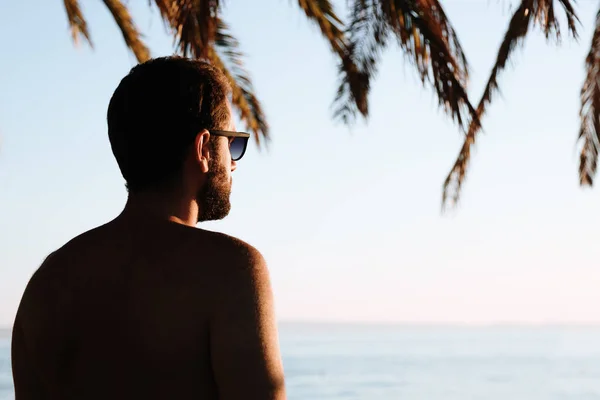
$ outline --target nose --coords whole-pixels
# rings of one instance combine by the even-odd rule
[[[237,168],[237,162],[232,160],[231,165],[231,172],[235,171]]]

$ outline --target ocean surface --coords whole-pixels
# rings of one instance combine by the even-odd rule
[[[442,327],[293,324],[288,323],[280,325],[280,338],[286,376],[288,400],[349,400],[394,399],[459,400],[478,399],[503,400],[600,399],[600,327]],[[10,367],[9,339],[5,334],[0,340],[0,400],[14,399]]]

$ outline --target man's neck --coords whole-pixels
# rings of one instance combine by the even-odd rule
[[[149,193],[130,193],[127,200],[125,207],[120,217],[130,220],[150,221],[150,220],[175,222],[184,225],[195,227],[198,221],[199,209],[197,202],[193,197],[185,196],[166,195],[161,193]]]

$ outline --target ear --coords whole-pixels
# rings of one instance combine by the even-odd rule
[[[195,156],[196,161],[200,166],[203,173],[207,173],[209,169],[209,160],[211,156],[209,147],[210,134],[207,130],[203,130],[203,131],[197,134],[194,144]]]

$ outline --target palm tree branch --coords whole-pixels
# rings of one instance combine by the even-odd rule
[[[568,29],[569,29],[571,35],[576,39],[578,38],[578,26],[580,21],[576,14],[574,7],[571,0],[559,0],[566,14],[567,18]]]
[[[345,50],[345,38],[344,34],[343,23],[335,13],[334,8],[329,0],[298,0],[299,5],[306,15],[308,19],[314,21],[319,27],[323,36],[328,40],[333,51],[338,54],[342,54]]]
[[[340,79],[336,97],[333,104],[334,108],[334,118],[338,118],[346,124],[351,124],[359,113],[367,118],[369,110],[367,98],[371,81],[377,73],[377,67],[382,51],[386,46],[389,28],[382,17],[380,7],[376,4],[376,0],[353,0],[351,8],[351,19],[347,29],[348,42],[348,51],[345,59],[355,68],[355,73],[351,74],[344,73],[348,68],[343,65],[344,59],[339,68]]]
[[[600,148],[600,10],[596,18],[596,25],[592,40],[591,48],[586,59],[586,68],[587,72],[585,81],[581,91],[581,108],[580,112],[581,122],[579,137],[579,141],[581,144],[579,170],[580,184],[583,185],[592,186],[594,177],[597,169],[598,155]]]
[[[83,36],[83,37],[93,49],[93,45],[86,21],[81,10],[78,0],[64,0],[64,4],[66,11],[69,24],[73,40],[76,45],[78,44],[79,36]]]
[[[125,5],[121,0],[103,0],[105,4],[113,16],[122,33],[124,39],[127,45],[135,55],[138,62],[144,62],[150,58],[150,51],[141,39],[141,35],[134,23],[129,11]]]
[[[440,106],[463,128],[469,119],[478,124],[478,118],[465,90],[465,86],[468,76],[468,67],[460,44],[441,6],[437,0],[393,0],[380,2],[383,14],[396,36],[400,46],[416,67],[423,82],[429,81],[436,91]]]
[[[176,46],[184,57],[191,56],[195,58],[206,58],[216,35],[218,14],[220,4],[219,0],[154,0],[161,13],[163,19],[174,32]]]
[[[319,27],[322,35],[327,39],[332,50],[339,57],[338,70],[341,81],[348,93],[348,97],[345,99],[346,105],[356,111],[360,112],[364,117],[368,117],[368,102],[367,97],[369,87],[350,53],[351,51],[345,34],[344,25],[340,18],[336,14],[333,6],[329,0],[298,0],[298,4],[304,12],[308,19],[316,23]],[[340,100],[339,91],[334,101],[334,107]],[[341,118],[346,123],[350,123],[350,118]],[[339,115],[335,111],[334,116]]]
[[[249,75],[245,69],[242,59],[243,55],[239,48],[239,43],[236,38],[232,36],[226,23],[217,18],[217,24],[216,39],[214,43],[209,49],[207,58],[218,68],[223,71],[229,82],[232,90],[232,105],[237,109],[240,118],[249,131],[253,132],[256,143],[260,145],[262,139],[269,140],[269,127],[260,102],[254,92],[253,86]]]
[[[349,49],[349,57],[357,67],[356,80],[368,91],[370,87],[370,81],[376,73],[381,52],[386,46],[389,31],[395,35],[401,48],[417,68],[422,81],[431,83],[436,91],[440,105],[458,122],[459,126],[464,127],[467,120],[476,118],[476,112],[469,99],[465,89],[468,78],[468,64],[458,38],[438,0],[354,0],[351,9],[352,13],[348,33],[350,38]],[[338,89],[335,114],[344,120],[353,119],[357,112],[350,100],[355,100],[350,93],[351,82],[342,79]]]
[[[557,42],[560,38],[560,28],[554,12],[554,0],[523,0],[512,15],[509,26],[499,49],[496,60],[489,77],[483,94],[477,106],[477,118],[476,123],[471,123],[467,132],[463,145],[455,162],[443,185],[442,205],[446,206],[449,201],[457,204],[471,154],[471,146],[475,144],[477,135],[481,129],[480,121],[488,106],[491,102],[494,94],[498,89],[498,76],[505,68],[511,55],[518,46],[522,44],[532,24],[540,24],[543,31],[549,40],[552,36]],[[565,11],[570,32],[573,37],[577,37],[576,23],[578,19],[569,0],[559,0]]]
[[[440,30],[436,32],[436,37],[444,37],[448,47],[449,47],[449,53],[454,56],[456,72],[460,78],[460,82],[464,85],[467,85],[469,69],[467,59],[457,34],[450,22],[441,5],[438,0],[421,0],[422,6],[424,11],[432,14],[433,19],[439,23],[439,28],[435,23],[433,27]]]

